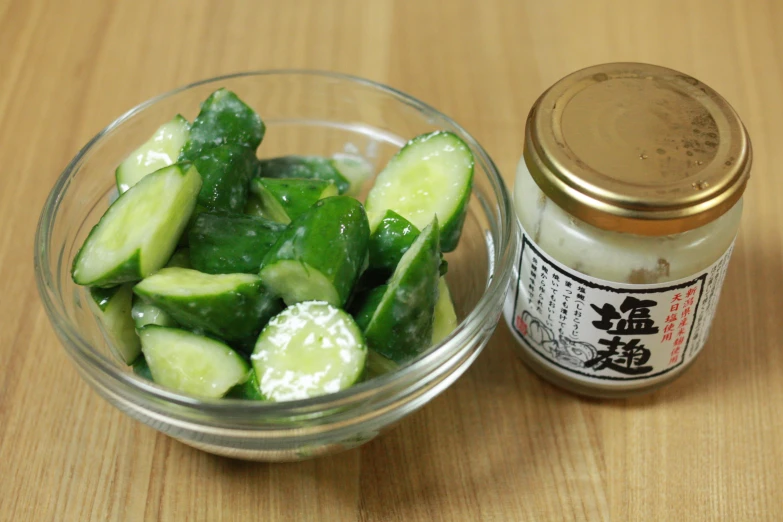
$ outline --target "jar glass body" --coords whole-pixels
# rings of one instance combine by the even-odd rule
[[[523,157],[518,165],[514,191],[514,203],[522,233],[542,252],[571,272],[612,283],[631,285],[647,286],[684,280],[706,270],[724,257],[732,246],[739,227],[742,208],[742,198],[726,213],[706,225],[678,234],[659,236],[638,235],[601,229],[574,217],[547,197],[533,179]],[[625,383],[609,382],[605,385],[597,383],[585,383],[582,379],[570,377],[567,372],[558,371],[520,343],[518,350],[523,360],[541,376],[562,387],[581,394],[600,397],[622,397],[654,390],[676,378],[694,361],[692,357],[675,369],[656,378]],[[515,282],[519,280],[519,274],[515,273],[511,279]],[[507,313],[506,320],[512,321]]]

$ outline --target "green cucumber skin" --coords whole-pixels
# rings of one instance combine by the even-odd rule
[[[253,282],[239,285],[232,291],[210,296],[182,296],[154,293],[145,288],[145,281],[134,287],[134,292],[160,308],[178,323],[188,329],[212,334],[226,341],[243,341],[259,333],[269,320],[281,310],[280,302],[276,297],[269,294],[261,284],[259,279]],[[162,276],[165,270],[179,270],[177,269],[165,269],[157,274]]]
[[[110,301],[122,287],[121,285],[107,288],[95,287],[90,287],[89,292],[92,299],[95,304],[101,311],[105,311]]]
[[[263,159],[258,162],[255,177],[284,179],[289,178],[315,179],[333,181],[337,187],[339,194],[343,195],[351,189],[351,183],[337,170],[332,159],[315,156],[302,156],[292,155],[268,159]]]
[[[351,313],[355,321],[362,331],[366,330],[388,287],[384,284],[370,290],[356,297],[351,307]]]
[[[369,269],[378,270],[392,273],[405,252],[408,250],[420,233],[419,229],[409,221],[397,213],[391,210],[387,210],[384,216],[371,234],[369,244]]]
[[[252,371],[250,378],[245,382],[230,389],[224,397],[238,399],[246,400],[263,401],[267,400],[261,392],[260,389],[255,371]]]
[[[243,212],[248,198],[248,182],[254,170],[256,158],[252,150],[233,144],[227,144],[221,146],[213,147],[201,152],[192,159],[202,177],[203,184],[197,200],[198,204],[208,209],[215,210],[223,210],[239,213]]]
[[[260,196],[264,194],[272,198],[283,208],[289,222],[294,220],[306,212],[319,200],[325,197],[339,195],[334,182],[317,179],[302,179],[288,178],[284,179],[268,178],[252,178],[250,191]]]
[[[365,365],[365,371],[362,380],[365,382],[374,378],[394,371],[399,368],[399,365],[376,352],[370,349],[368,352]]]
[[[265,255],[279,238],[287,226],[259,217],[236,214],[232,215],[223,213],[207,212],[199,215],[189,230],[190,262],[196,270],[211,274],[246,273],[258,273]]]
[[[429,346],[432,338],[434,313],[438,295],[439,267],[440,261],[438,224],[436,218],[432,224],[427,226],[417,240],[423,243],[418,251],[414,250],[415,245],[405,254],[413,256],[405,268],[401,262],[389,282],[388,287],[383,297],[364,332],[369,347],[390,360],[399,363],[416,356]]]
[[[149,381],[154,382],[151,371],[143,355],[140,355],[132,365],[133,371],[136,375],[144,379]]]
[[[207,149],[228,144],[235,145],[249,149],[254,152],[258,147],[263,139],[265,132],[265,124],[259,116],[234,93],[225,89],[219,89],[211,94],[201,105],[201,110],[191,126],[189,139],[183,148],[181,159],[194,159]]]
[[[130,198],[134,198],[138,191],[144,191],[146,186],[156,182],[158,176],[165,176],[175,168],[181,177],[190,177],[194,187],[201,187],[201,179],[197,169],[189,163],[178,163],[162,169],[146,176],[135,185],[123,193],[112,203],[96,225],[91,230],[82,246],[74,258],[71,270],[72,279],[76,284],[95,287],[110,287],[137,281],[156,271],[163,266],[152,266],[146,271],[142,271],[142,259],[141,246],[122,262],[96,279],[83,278],[79,272],[79,266],[88,246],[99,234],[106,221],[113,218],[112,207],[123,204]],[[171,236],[180,236],[187,225],[186,219],[171,231]],[[186,201],[179,201],[179,204],[188,206],[191,210],[185,213],[190,217],[195,206],[195,200],[188,197]],[[184,197],[188,189],[187,185],[183,185],[174,197]],[[172,245],[165,245],[170,249],[167,258],[172,255],[177,246],[176,242],[171,241]]]
[[[377,275],[376,280],[383,276],[388,277],[394,270],[404,254],[408,250],[420,233],[417,227],[409,221],[392,210],[388,210],[370,236],[369,249],[369,270]],[[444,275],[448,270],[448,262],[442,257],[440,265],[440,275]]]
[[[335,287],[339,302],[330,304],[340,307],[345,304],[358,277],[366,258],[369,238],[369,224],[363,206],[356,200],[348,196],[335,196],[320,200],[304,214],[291,223],[265,257],[260,274],[264,280],[265,269],[280,261],[292,260],[302,263],[307,267],[318,271]],[[264,281],[269,288],[275,287],[272,281]],[[310,299],[318,300],[321,296],[314,296]]]

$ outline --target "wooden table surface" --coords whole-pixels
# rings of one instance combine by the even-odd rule
[[[715,520],[780,520],[783,502],[783,177],[783,32],[783,3],[776,0],[554,1],[471,0],[104,1],[0,0],[0,380],[0,520],[294,520],[327,521]],[[484,144],[510,183],[521,148],[526,111],[542,90],[571,70],[606,61],[647,61],[686,71],[721,92],[743,117],[755,144],[755,170],[748,190],[743,223],[710,342],[694,367],[668,388],[644,398],[610,402],[585,400],[562,392],[538,379],[512,355],[510,334],[502,323],[484,353],[454,386],[381,438],[348,453],[297,464],[244,463],[210,456],[167,438],[114,410],[81,381],[52,331],[34,286],[32,254],[35,226],[47,192],[68,161],[88,139],[118,115],[146,98],[194,80],[236,71],[287,67],[328,69],[361,75],[407,92],[452,115]]]

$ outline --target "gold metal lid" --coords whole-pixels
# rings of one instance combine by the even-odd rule
[[[527,120],[524,158],[532,176],[545,194],[565,210],[581,220],[603,229],[646,235],[667,235],[696,228],[714,220],[730,209],[741,197],[749,177],[752,155],[748,134],[735,111],[719,94],[696,79],[667,68],[639,63],[611,63],[583,69],[563,78],[543,94],[533,106]]]

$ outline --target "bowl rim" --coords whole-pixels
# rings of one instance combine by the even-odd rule
[[[148,398],[207,413],[216,414],[227,410],[269,415],[289,413],[293,410],[320,410],[346,406],[384,392],[398,389],[394,386],[424,367],[436,368],[448,359],[448,354],[454,354],[482,328],[485,318],[493,316],[493,305],[507,289],[512,269],[514,249],[518,240],[510,194],[498,169],[484,147],[456,121],[430,105],[390,86],[361,77],[338,72],[310,69],[271,69],[237,72],[204,79],[181,86],[143,101],[121,115],[91,138],[70,161],[58,177],[43,206],[36,229],[34,248],[34,267],[38,291],[50,321],[69,355],[78,357],[116,382]],[[300,76],[325,78],[367,87],[390,96],[422,113],[436,116],[452,126],[476,153],[476,161],[486,173],[495,194],[499,212],[496,224],[500,236],[491,238],[495,250],[490,257],[488,283],[478,302],[449,336],[396,370],[331,394],[283,402],[252,401],[224,398],[212,399],[190,396],[154,384],[124,369],[96,350],[79,333],[63,310],[62,297],[55,284],[56,276],[51,273],[49,239],[59,205],[79,165],[97,143],[137,114],[163,100],[190,89],[212,83],[252,76]]]

